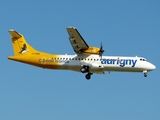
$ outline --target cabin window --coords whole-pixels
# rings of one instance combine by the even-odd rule
[[[74,58],[71,59],[74,60]]]

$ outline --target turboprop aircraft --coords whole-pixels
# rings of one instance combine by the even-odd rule
[[[67,27],[67,31],[69,35],[69,40],[73,49],[74,50],[76,54],[74,55],[66,55],[68,54],[63,55],[55,54],[51,54],[43,52],[41,52],[35,49],[30,45],[27,43],[23,35],[19,33],[14,30],[9,30],[10,36],[11,34],[13,48],[14,52],[14,56],[8,56],[8,59],[16,61],[35,66],[48,69],[63,70],[70,70],[79,72],[87,74],[85,76],[88,81],[91,77],[91,75],[95,73],[100,74],[104,74],[106,70],[107,71],[110,72],[114,71],[121,72],[142,72],[144,75],[144,77],[147,77],[147,73],[150,71],[154,70],[156,68],[152,63],[148,62],[145,58],[141,57],[137,57],[111,56],[102,56],[102,55],[104,51],[101,43],[100,48],[96,47],[92,47],[87,44],[76,28],[72,27]]]

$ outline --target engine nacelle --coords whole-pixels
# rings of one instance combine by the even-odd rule
[[[88,49],[84,50],[82,50],[82,52],[92,54],[99,54],[100,48],[94,47],[89,47]]]

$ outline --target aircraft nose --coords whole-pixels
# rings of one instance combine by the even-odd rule
[[[152,64],[151,63],[150,67],[152,70],[156,69],[156,66]]]

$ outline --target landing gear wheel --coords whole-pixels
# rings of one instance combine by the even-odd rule
[[[144,77],[147,77],[147,73],[144,73]]]
[[[91,77],[91,74],[89,73],[87,74],[85,75],[87,76],[85,76],[88,81]]]
[[[143,71],[144,75],[144,77],[147,77],[147,71]]]
[[[87,70],[83,67],[79,70],[83,73],[87,72],[85,71]]]
[[[86,66],[83,67],[79,70],[83,73],[89,72],[88,71],[88,67]]]

